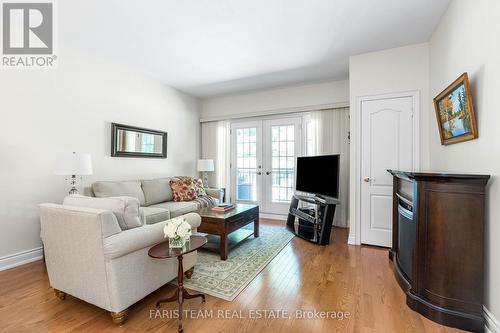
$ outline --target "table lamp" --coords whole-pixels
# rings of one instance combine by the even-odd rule
[[[77,176],[82,176],[87,175],[91,175],[93,172],[92,166],[91,155],[89,154],[81,154],[75,152],[61,157],[56,167],[55,174],[60,175],[69,176],[71,188],[69,192],[70,195],[79,193],[76,187]]]
[[[199,159],[197,165],[197,170],[203,174],[203,182],[205,187],[208,187],[208,172],[212,172],[215,170],[214,165],[214,161],[211,159]]]

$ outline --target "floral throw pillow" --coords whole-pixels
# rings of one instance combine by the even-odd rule
[[[205,190],[204,185],[202,179],[196,178],[194,178],[193,181],[195,185],[196,191],[198,196],[206,196],[207,194]]]
[[[196,199],[198,196],[196,189],[195,184],[192,178],[183,178],[181,179],[171,180],[170,183],[173,195],[173,199],[175,202],[186,201],[190,201]]]

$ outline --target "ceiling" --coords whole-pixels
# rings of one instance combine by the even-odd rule
[[[198,97],[204,97],[300,83],[348,79],[348,56],[357,54],[427,41],[447,7],[449,0],[144,0],[140,1],[122,0],[67,0],[58,2],[60,43],[136,67],[163,83]]]

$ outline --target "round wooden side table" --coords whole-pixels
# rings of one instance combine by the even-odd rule
[[[178,287],[173,295],[169,297],[162,298],[157,301],[156,306],[159,307],[163,303],[177,301],[179,306],[179,319],[178,332],[183,332],[183,324],[182,326],[183,313],[182,306],[184,299],[188,299],[200,297],[205,303],[205,295],[201,294],[189,294],[183,286],[183,255],[190,253],[202,247],[207,243],[207,239],[202,236],[191,236],[189,241],[181,248],[169,248],[169,244],[168,240],[158,244],[149,249],[148,254],[151,257],[157,259],[164,259],[177,257],[178,261]]]

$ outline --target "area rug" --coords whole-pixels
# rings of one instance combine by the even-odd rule
[[[290,241],[295,236],[287,230],[285,226],[260,225],[260,237],[256,238],[251,236],[231,250],[230,249],[227,261],[222,261],[219,255],[212,252],[202,251],[198,251],[198,261],[196,265],[191,279],[184,279],[184,287],[230,301],[234,300],[250,283],[260,272],[264,268],[272,261]],[[254,228],[250,224],[248,227]]]

